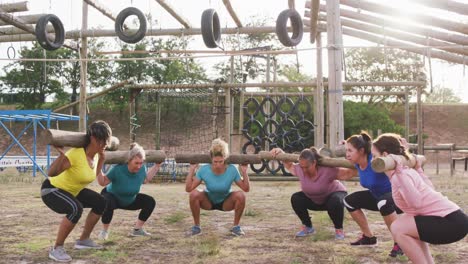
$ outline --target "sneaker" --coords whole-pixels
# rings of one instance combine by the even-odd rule
[[[58,246],[54,248],[52,247],[49,252],[49,258],[59,262],[70,262],[72,259],[66,252],[63,246]]]
[[[394,243],[394,245],[390,253],[389,254],[390,257],[396,257],[400,255],[400,256],[405,254],[404,253],[400,246],[396,243]]]
[[[201,227],[196,225],[193,225],[191,229],[189,235],[192,236],[200,235],[201,233]]]
[[[147,232],[142,228],[138,229],[133,229],[132,234],[131,232],[131,236],[151,236],[151,234]]]
[[[244,232],[239,225],[235,226],[234,225],[231,229],[231,234],[235,236],[242,236],[246,234]]]
[[[98,236],[99,241],[100,240],[107,240],[109,235],[109,232],[105,230],[101,230]]]
[[[303,226],[301,231],[298,232],[294,235],[297,237],[304,237],[309,235],[315,233],[315,229],[312,227]]]
[[[335,229],[335,239],[338,240],[344,240],[345,236],[343,229]]]
[[[76,242],[74,248],[77,249],[100,249],[104,248],[102,246],[95,243],[95,242],[88,238],[89,239],[81,240],[76,240]]]
[[[350,245],[355,246],[372,246],[377,244],[377,239],[375,236],[371,237],[368,237],[363,234],[361,238],[360,238],[354,242],[350,243]]]

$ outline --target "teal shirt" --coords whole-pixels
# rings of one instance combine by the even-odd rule
[[[207,194],[209,199],[213,205],[221,203],[227,198],[231,191],[231,186],[233,182],[237,182],[241,180],[240,175],[236,167],[232,164],[228,165],[226,170],[223,174],[219,175],[214,174],[211,168],[211,164],[207,164],[200,167],[196,174],[196,178],[204,182],[206,186],[205,191]]]
[[[144,164],[141,168],[137,173],[133,173],[129,172],[127,164],[120,164],[112,167],[106,175],[111,182],[106,187],[107,191],[113,194],[117,198],[119,205],[123,206],[127,206],[134,202],[136,195],[140,192],[140,188],[144,181],[146,177],[146,167]]]

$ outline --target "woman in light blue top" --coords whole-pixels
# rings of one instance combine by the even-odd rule
[[[243,211],[245,207],[246,199],[244,192],[248,192],[250,188],[249,179],[247,172],[247,165],[240,165],[241,176],[235,165],[229,165],[225,162],[229,155],[228,144],[224,141],[220,139],[215,139],[212,143],[210,150],[210,155],[212,160],[211,164],[202,165],[197,172],[198,164],[191,164],[189,170],[186,180],[186,191],[190,193],[189,200],[192,213],[194,220],[194,225],[191,230],[191,235],[196,235],[201,234],[200,221],[200,208],[206,210],[235,211],[234,222],[231,233],[236,236],[245,235],[239,224]],[[200,191],[196,190],[203,180],[206,186],[205,191]],[[231,191],[231,186],[233,182],[243,191]]]

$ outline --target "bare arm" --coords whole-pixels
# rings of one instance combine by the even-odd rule
[[[356,169],[342,168],[338,168],[338,172],[336,176],[337,179],[340,180],[348,180],[358,175],[358,171]]]
[[[237,181],[236,184],[240,188],[245,192],[249,192],[250,188],[250,182],[249,177],[247,172],[248,166],[247,164],[243,164],[239,166],[241,176],[242,176],[240,181]]]
[[[200,180],[194,176],[198,167],[198,164],[190,164],[189,172],[186,178],[185,184],[186,182],[186,189],[185,187],[186,192],[190,192],[192,191],[201,184],[201,180]]]
[[[58,175],[67,169],[71,167],[70,161],[68,159],[65,155],[63,147],[54,146],[59,153],[59,155],[55,161],[51,164],[49,169],[48,171],[48,175],[49,177],[53,177]]]
[[[98,153],[99,154],[99,158],[97,166],[97,180],[99,184],[99,185],[104,186],[108,185],[111,181],[108,179],[106,175],[102,173],[102,169],[104,164],[105,157],[104,150],[103,150]]]
[[[294,164],[293,162],[283,161],[282,163],[285,169],[287,169],[292,175],[297,176],[294,168]],[[271,150],[270,153],[271,154],[275,157],[279,154],[284,153],[284,151],[280,148],[275,148]]]
[[[157,163],[159,164],[155,164],[148,170],[147,175],[144,182],[145,184],[151,181],[154,176],[156,175],[159,170],[161,166],[161,163]]]

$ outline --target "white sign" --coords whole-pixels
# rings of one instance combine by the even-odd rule
[[[6,156],[1,159],[0,160],[0,168],[3,167],[33,167],[33,161],[27,156]],[[47,166],[47,156],[36,156],[36,164],[40,166]],[[51,164],[56,157],[54,156],[55,157],[51,157],[51,162],[50,160]]]

